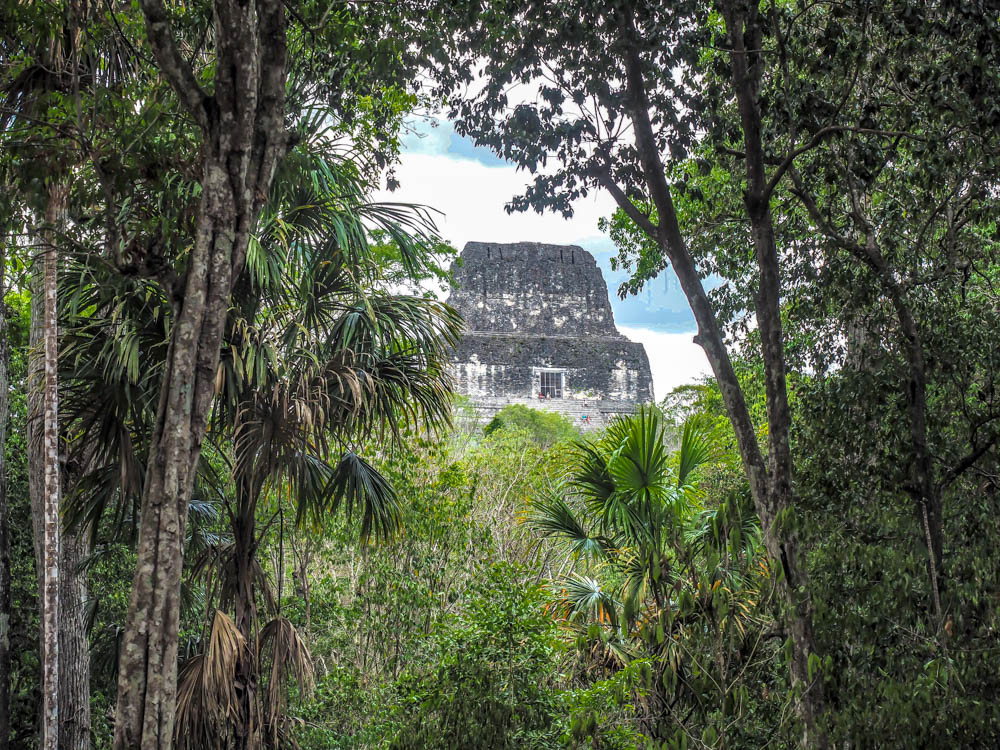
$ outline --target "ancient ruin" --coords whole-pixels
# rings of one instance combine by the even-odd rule
[[[469,398],[483,421],[510,403],[561,412],[585,429],[601,427],[614,415],[633,412],[638,404],[653,401],[650,367],[643,345],[626,339],[616,328],[604,278],[592,255],[579,247],[524,242],[511,244],[468,242],[453,270],[458,286],[447,301],[463,315],[467,328],[453,359],[457,391]]]

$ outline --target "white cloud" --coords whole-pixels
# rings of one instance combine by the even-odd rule
[[[443,237],[460,250],[469,241],[515,242],[528,241],[583,245],[600,237],[597,228],[598,218],[612,214],[614,210],[613,200],[601,191],[574,203],[575,216],[569,221],[554,213],[537,214],[533,212],[507,214],[503,207],[515,196],[522,193],[532,176],[525,172],[517,172],[513,166],[488,166],[475,160],[424,151],[405,154],[395,172],[401,186],[396,192],[379,194],[382,200],[424,204],[442,212],[434,218]]]
[[[664,333],[642,328],[619,326],[619,330],[627,337],[644,345],[649,359],[653,378],[655,399],[661,400],[675,387],[693,382],[711,373],[710,366],[702,348],[693,342],[694,333]]]

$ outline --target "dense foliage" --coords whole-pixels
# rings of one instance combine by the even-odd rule
[[[988,1],[472,0],[381,2],[7,2],[0,11],[0,340],[4,474],[0,500],[0,746],[73,749],[460,748],[986,748],[1000,746],[1000,390],[1000,13]],[[425,106],[444,108],[459,132],[533,175],[508,208],[573,213],[574,200],[607,190],[619,210],[602,221],[631,295],[665,272],[678,275],[714,375],[592,433],[554,413],[511,404],[486,421],[452,393],[447,364],[462,321],[426,287],[447,281],[453,250],[437,232],[431,208],[375,200],[392,176],[406,117]]]

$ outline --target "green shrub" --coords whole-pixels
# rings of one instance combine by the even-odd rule
[[[520,429],[529,433],[537,443],[545,448],[560,442],[579,439],[580,433],[574,424],[567,418],[561,414],[537,410],[520,404],[514,404],[503,407],[484,428],[484,434],[489,435],[501,429]]]
[[[397,750],[442,750],[454,748],[478,748],[485,750],[508,748],[561,748],[565,717],[556,685],[560,643],[556,636],[556,624],[543,608],[544,597],[540,586],[524,586],[525,575],[510,565],[494,565],[485,569],[471,592],[466,611],[445,623],[431,637],[429,666],[407,672],[399,681],[401,721],[390,746]]]

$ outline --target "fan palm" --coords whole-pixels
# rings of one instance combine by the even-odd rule
[[[278,519],[283,520],[287,501],[299,523],[315,523],[339,509],[358,519],[361,538],[389,535],[399,523],[395,493],[362,454],[371,437],[397,439],[400,425],[418,422],[429,429],[444,425],[451,415],[447,355],[459,332],[460,320],[450,308],[434,300],[395,294],[383,280],[367,239],[372,229],[391,239],[405,271],[416,274],[429,265],[437,240],[429,213],[417,207],[370,202],[362,171],[337,146],[316,115],[313,128],[283,166],[249,248],[246,271],[234,292],[216,385],[217,395],[195,495],[216,497],[228,526],[227,534],[189,541],[189,567],[207,583],[210,634],[203,653],[185,663],[179,693],[178,742],[194,748],[207,742],[233,748],[277,743],[283,724],[285,676],[309,683],[308,648],[281,613],[256,553]],[[157,284],[125,277],[93,254],[79,252],[71,260],[72,273],[65,274],[64,312],[70,322],[62,359],[68,382],[65,418],[78,443],[91,445],[92,469],[70,501],[69,517],[92,528],[128,532],[136,513],[170,323],[171,304]],[[260,623],[259,600],[274,619]]]
[[[718,449],[713,435],[704,421],[692,420],[685,425],[678,455],[672,458],[665,446],[662,418],[654,409],[643,408],[634,416],[618,418],[608,428],[605,435],[596,443],[577,443],[576,463],[568,484],[569,498],[550,498],[536,505],[530,520],[543,535],[567,540],[573,553],[586,555],[605,565],[614,565],[622,577],[621,600],[625,616],[622,625],[634,624],[639,600],[647,593],[662,607],[669,584],[668,568],[677,563],[676,541],[692,511],[698,508],[699,490],[692,480],[698,468],[715,460]],[[574,613],[582,609],[572,606]]]
[[[557,605],[570,625],[595,644],[589,658],[614,670],[638,659],[651,659],[658,673],[644,699],[651,715],[646,730],[659,737],[669,723],[663,717],[684,675],[681,632],[717,637],[728,628],[742,635],[750,606],[758,597],[755,587],[760,578],[759,531],[748,508],[731,498],[707,509],[698,479],[706,467],[722,457],[722,444],[712,421],[696,415],[684,424],[679,448],[673,456],[666,448],[663,423],[656,410],[643,408],[635,415],[616,419],[597,442],[576,444],[575,460],[562,496],[544,498],[535,504],[528,520],[543,537],[560,541],[586,570],[553,582]]]
[[[397,438],[400,422],[420,422],[431,429],[446,424],[451,414],[447,356],[459,332],[459,318],[446,306],[430,299],[396,295],[379,288],[379,275],[367,256],[365,219],[376,221],[394,237],[405,265],[418,266],[423,246],[420,235],[430,229],[425,216],[416,215],[417,237],[400,229],[405,207],[366,203],[351,174],[337,176],[324,161],[306,160],[308,180],[292,171],[290,179],[281,181],[254,245],[253,276],[234,303],[219,373],[217,402],[211,429],[213,442],[231,444],[232,496],[225,501],[233,540],[205,571],[219,581],[219,605],[233,611],[233,621],[216,613],[212,628],[231,628],[237,635],[184,668],[178,717],[178,743],[197,747],[208,733],[218,737],[220,711],[230,719],[222,734],[236,747],[276,745],[284,730],[284,674],[294,675],[302,687],[310,681],[308,651],[292,624],[280,616],[279,597],[272,596],[255,556],[270,526],[258,527],[258,515],[264,505],[272,518],[283,513],[282,496],[290,499],[298,522],[315,522],[341,508],[359,519],[360,537],[387,536],[398,526],[397,498],[391,486],[361,454],[365,442],[373,436]],[[274,619],[262,625],[257,604],[261,597]]]

